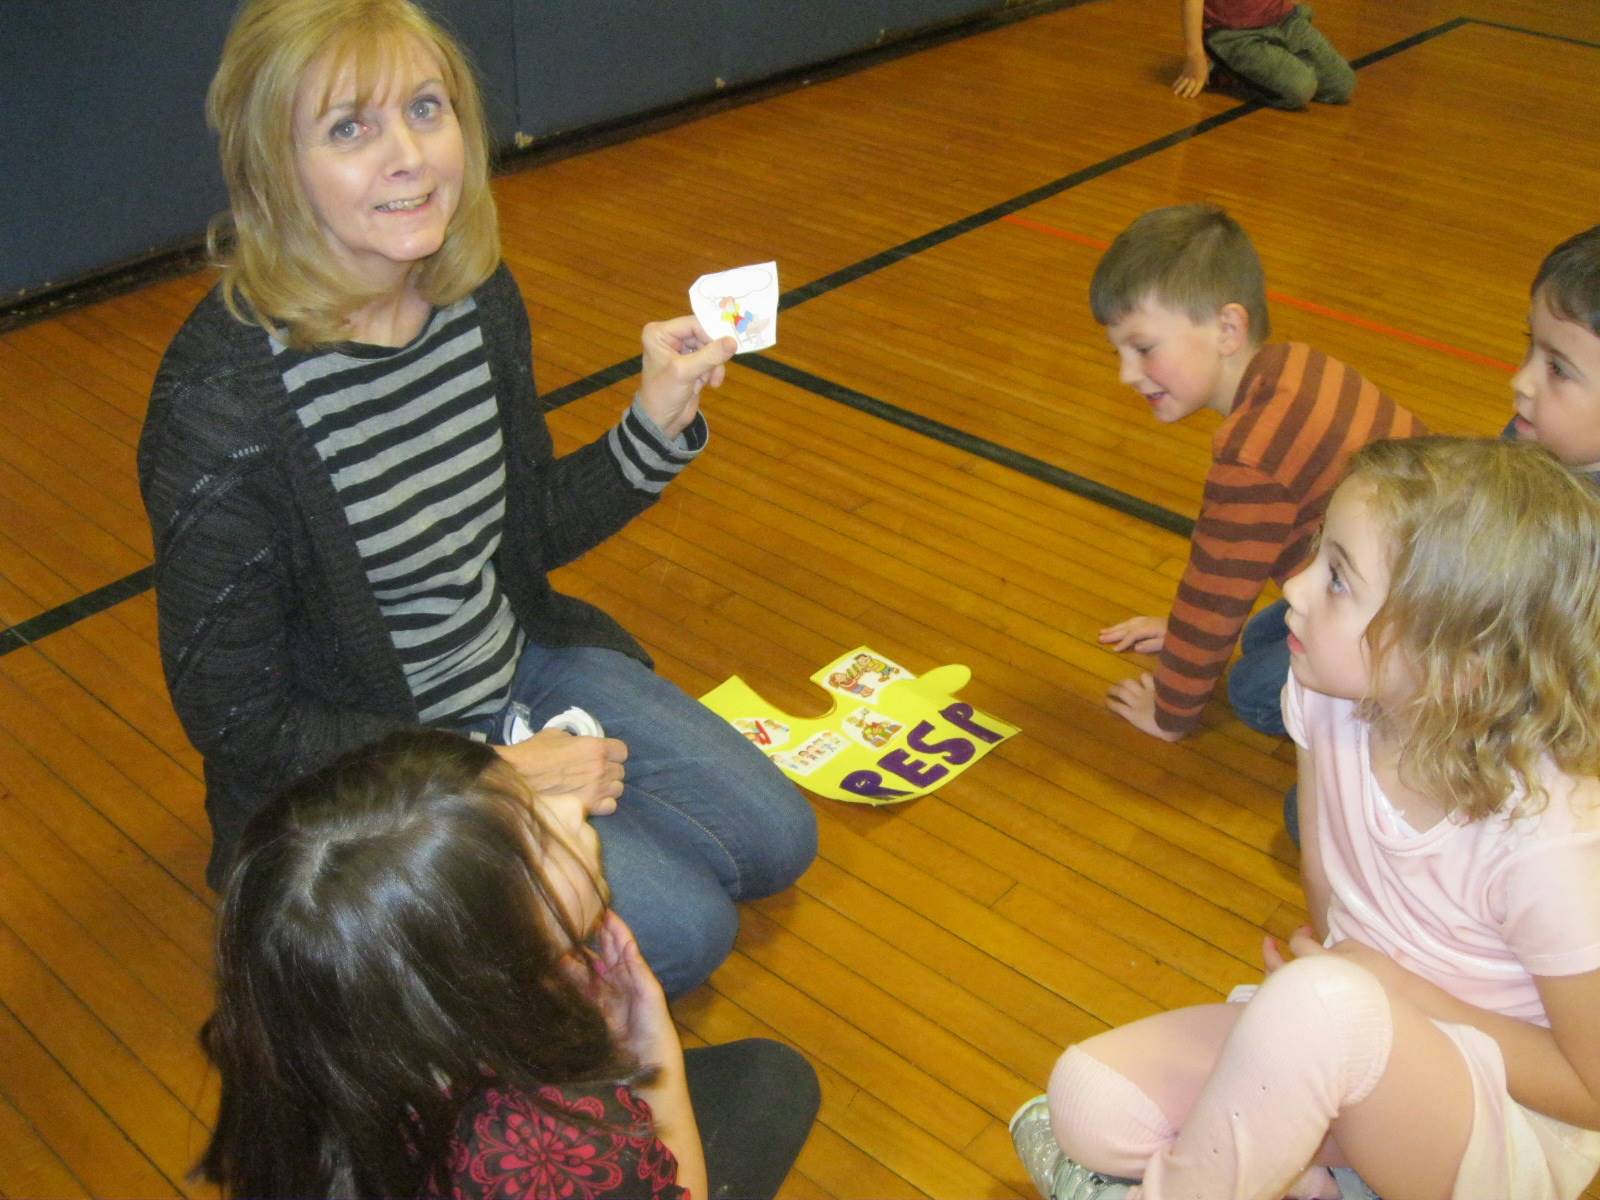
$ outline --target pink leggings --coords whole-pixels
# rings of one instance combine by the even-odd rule
[[[1249,1003],[1181,1009],[1115,1029],[1071,1048],[1059,1059],[1048,1085],[1052,1128],[1068,1156],[1101,1173],[1143,1180],[1131,1195],[1153,1200],[1274,1200],[1286,1196],[1338,1196],[1325,1167],[1351,1165],[1385,1200],[1449,1200],[1473,1125],[1473,1091],[1467,1065],[1453,1042],[1414,1007],[1389,997],[1371,973],[1336,955],[1319,955],[1295,960],[1272,974]]]

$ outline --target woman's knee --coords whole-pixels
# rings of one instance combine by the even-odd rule
[[[659,979],[669,999],[683,995],[704,983],[731,953],[739,929],[738,911],[715,880],[698,883],[683,879],[681,887],[676,887],[670,904],[652,904],[643,912],[621,912],[636,935],[643,956]]]
[[[792,885],[810,866],[819,850],[816,814],[806,796],[773,764],[740,737],[737,753],[724,760],[725,770],[718,772],[718,786],[734,797],[737,805],[736,820],[727,822],[723,836],[729,852],[737,863],[740,886],[737,898],[748,899],[774,894]]]
[[[768,834],[757,854],[760,868],[747,872],[747,895],[752,898],[782,891],[795,883],[814,861],[818,850],[818,832],[816,816],[809,802],[799,790],[783,778],[783,788],[772,788],[771,793],[760,799]]]

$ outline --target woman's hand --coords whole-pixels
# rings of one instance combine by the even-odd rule
[[[642,371],[638,397],[650,418],[670,439],[678,436],[691,423],[698,412],[699,395],[704,386],[720,387],[725,375],[725,365],[737,349],[737,342],[732,336],[712,340],[693,316],[682,316],[666,321],[647,324],[642,331]]]
[[[605,815],[615,811],[622,790],[627,747],[619,739],[576,736],[559,729],[546,729],[516,744],[494,747],[503,759],[515,768],[529,786],[542,795],[576,794],[591,815]]]

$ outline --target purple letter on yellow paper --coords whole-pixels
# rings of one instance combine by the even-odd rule
[[[819,795],[858,803],[883,804],[899,802],[927,794],[951,780],[1019,729],[954,698],[970,680],[971,671],[963,665],[945,665],[919,677],[864,645],[841,656],[810,677],[833,697],[832,711],[818,718],[800,718],[778,711],[735,675],[703,697],[702,702],[737,728],[795,782]]]

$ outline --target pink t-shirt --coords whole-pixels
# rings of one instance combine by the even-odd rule
[[[1317,796],[1316,834],[1331,894],[1328,916],[1329,945],[1350,937],[1378,950],[1467,1003],[1522,1020],[1549,1025],[1532,976],[1565,976],[1600,969],[1600,805],[1573,799],[1573,783],[1551,765],[1543,774],[1549,801],[1537,816],[1509,821],[1499,815],[1471,823],[1448,817],[1426,831],[1411,831],[1390,806],[1370,768],[1368,726],[1354,715],[1355,704],[1305,689],[1291,675],[1282,697],[1289,736],[1310,752]]]

